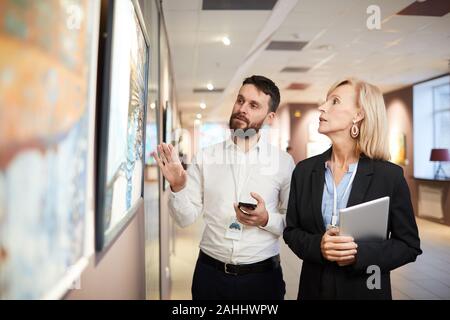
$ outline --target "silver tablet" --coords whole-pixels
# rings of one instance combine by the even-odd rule
[[[366,202],[347,208],[341,209],[339,213],[340,227],[340,235],[351,236],[357,241],[368,241],[385,240],[387,236],[387,229],[389,210],[389,197],[384,197],[372,201]]]

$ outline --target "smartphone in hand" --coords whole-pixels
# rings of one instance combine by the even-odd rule
[[[248,210],[249,209],[253,210],[256,209],[257,205],[256,204],[241,202],[238,203],[238,208],[243,212],[246,214],[251,214],[247,212],[246,209]]]

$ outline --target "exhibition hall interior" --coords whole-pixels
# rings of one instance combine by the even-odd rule
[[[253,75],[262,75],[273,80],[280,90],[281,98],[270,132],[270,144],[289,153],[295,164],[330,149],[331,139],[319,132],[319,107],[327,97],[328,90],[336,81],[352,76],[380,87],[386,107],[390,162],[402,168],[409,190],[423,253],[413,262],[391,271],[392,300],[450,300],[450,0],[52,0],[25,1],[0,0],[0,300],[22,299],[29,300],[192,300],[191,287],[205,223],[201,215],[190,226],[180,227],[172,217],[169,203],[172,190],[152,154],[162,142],[173,145],[186,169],[201,150],[229,139],[231,113],[243,80]],[[297,300],[302,261],[286,244],[281,236],[279,240],[286,300]]]

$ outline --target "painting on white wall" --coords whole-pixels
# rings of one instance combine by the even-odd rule
[[[124,0],[109,3],[108,12],[109,26],[107,43],[105,51],[104,84],[102,102],[102,117],[99,121],[99,149],[97,185],[96,238],[96,247],[98,251],[109,245],[133,216],[143,198],[143,188],[145,152],[144,144],[147,101],[148,55],[148,42],[138,1]]]

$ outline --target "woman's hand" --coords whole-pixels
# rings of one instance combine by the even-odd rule
[[[355,261],[355,257],[357,253],[357,245],[352,237],[343,236],[339,236],[339,228],[331,228],[323,235],[321,243],[321,251],[324,258],[330,261],[334,261],[340,266],[345,266],[353,264]]]

